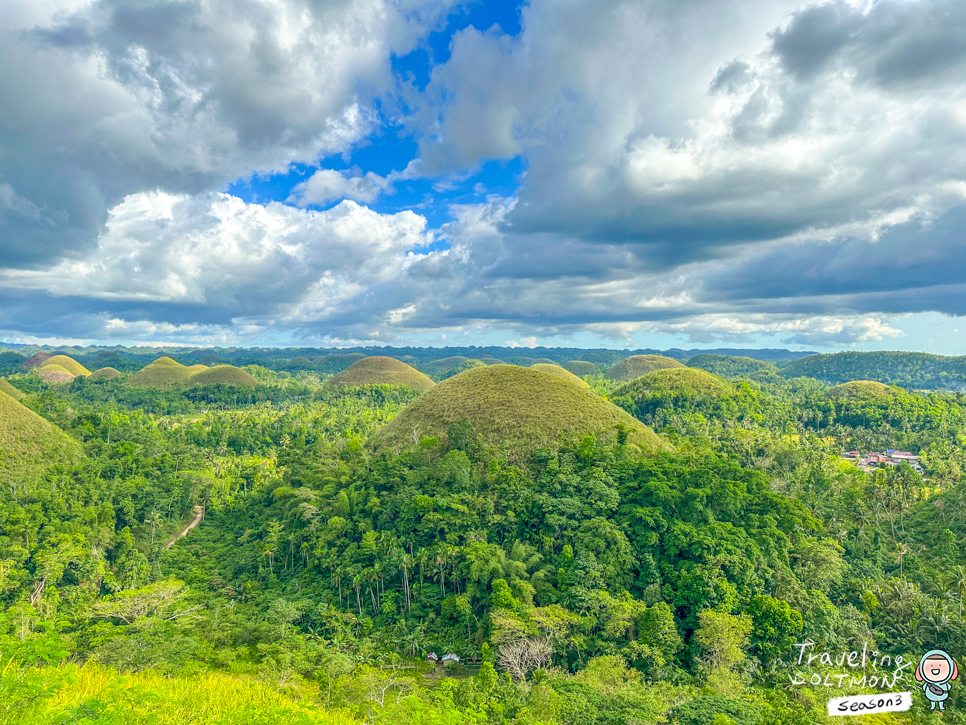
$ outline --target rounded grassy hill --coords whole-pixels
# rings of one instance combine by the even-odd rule
[[[136,387],[165,389],[186,385],[193,374],[189,368],[166,356],[162,356],[151,363],[125,381],[125,385]]]
[[[114,379],[120,376],[121,372],[112,367],[104,367],[96,370],[90,375],[89,379],[93,381],[110,380]]]
[[[451,356],[448,357],[432,361],[426,363],[427,366],[444,369],[454,367],[471,359],[464,356]]]
[[[511,365],[496,365],[469,370],[442,382],[412,403],[375,435],[375,446],[402,450],[412,445],[414,438],[423,435],[444,438],[452,424],[465,420],[472,425],[485,445],[516,455],[526,455],[538,448],[552,445],[560,441],[576,441],[587,435],[600,435],[613,440],[620,424],[630,433],[629,441],[650,452],[665,450],[666,444],[653,431],[606,400],[569,382],[540,371]]]
[[[556,364],[538,363],[529,367],[530,369],[535,370],[549,374],[570,382],[580,387],[589,387],[589,385],[579,377],[571,372]]]
[[[575,361],[569,361],[562,366],[567,370],[577,376],[592,375],[599,375],[601,371],[600,367],[593,363],[580,360]]]
[[[618,388],[610,396],[614,403],[649,425],[660,427],[671,424],[683,413],[697,412],[709,419],[734,421],[760,415],[765,404],[761,395],[745,384],[732,384],[703,370],[683,367],[653,371]]]
[[[730,388],[729,384],[716,376],[697,368],[682,367],[677,368],[659,369],[642,376],[619,388],[613,392],[612,397],[616,398],[631,395],[659,392],[668,392],[680,395],[706,394],[717,395],[729,392]]]
[[[45,468],[56,463],[76,461],[83,457],[81,446],[68,435],[5,393],[0,392],[0,484],[20,485],[42,472]]]
[[[658,370],[685,367],[681,362],[675,359],[657,355],[637,355],[626,358],[617,363],[607,372],[606,377],[613,380],[628,382],[648,373]]]
[[[23,367],[28,370],[37,367],[53,356],[49,353],[41,352],[32,356],[23,362]]]
[[[314,361],[304,356],[297,356],[290,359],[285,365],[285,369],[306,370],[314,369],[315,363]]]
[[[190,377],[188,384],[192,386],[222,385],[239,386],[257,386],[257,380],[246,371],[233,365],[219,365],[196,372]]]
[[[879,400],[893,396],[896,392],[887,385],[876,381],[863,380],[859,381],[853,381],[834,386],[827,393],[828,397],[848,400],[867,401]]]
[[[23,400],[27,395],[14,386],[5,378],[0,378],[0,392],[5,394],[17,401]]]
[[[363,358],[333,377],[328,384],[335,386],[348,386],[377,385],[381,384],[405,386],[418,390],[428,390],[434,387],[435,383],[427,376],[407,364],[393,358],[377,356]]]
[[[75,379],[75,375],[59,365],[43,365],[34,369],[35,374],[48,383],[61,384],[68,383]]]
[[[52,366],[58,366],[75,376],[87,376],[91,374],[89,370],[71,357],[64,355],[56,355],[49,358],[39,365],[38,370]]]

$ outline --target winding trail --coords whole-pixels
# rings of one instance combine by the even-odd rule
[[[204,513],[203,507],[196,505],[192,511],[195,515],[193,519],[179,534],[166,544],[165,549],[170,549],[174,543],[188,534],[190,530],[196,527],[202,520]]]

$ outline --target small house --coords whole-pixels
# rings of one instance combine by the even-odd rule
[[[444,666],[454,665],[459,663],[460,659],[458,655],[450,653],[443,656],[441,660]]]
[[[439,659],[435,652],[430,652],[426,657],[427,664],[428,664],[434,667],[439,663]]]

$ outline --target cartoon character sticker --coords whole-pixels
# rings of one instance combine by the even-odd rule
[[[916,680],[922,683],[922,689],[926,697],[930,702],[930,710],[936,710],[937,703],[940,710],[946,709],[944,704],[949,695],[951,681],[958,678],[958,668],[955,662],[949,654],[942,650],[935,649],[923,654],[915,673]]]

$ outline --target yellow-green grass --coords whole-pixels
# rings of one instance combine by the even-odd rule
[[[125,381],[125,385],[136,387],[165,389],[185,386],[194,373],[187,367],[166,356],[162,356],[151,363]]]
[[[188,370],[192,372],[192,374],[198,373],[206,370],[211,369],[207,365],[199,363],[189,366],[188,365]]]
[[[627,358],[619,362],[610,369],[605,376],[609,379],[628,382],[656,370],[685,367],[681,362],[672,358],[656,355],[635,355]]]
[[[576,361],[570,361],[561,366],[570,372],[578,376],[593,375],[598,375],[602,372],[599,366],[591,362],[578,360]]]
[[[606,400],[569,382],[540,371],[511,365],[495,365],[472,369],[444,381],[418,398],[378,432],[373,441],[376,446],[402,450],[412,445],[415,437],[432,436],[444,439],[451,425],[464,420],[471,424],[486,445],[516,456],[526,456],[538,448],[578,440],[587,435],[599,435],[607,440],[615,439],[617,426],[622,425],[630,433],[629,441],[648,451],[664,450],[667,446],[652,430]]]
[[[528,365],[531,367],[538,364],[549,365],[556,365],[555,361],[548,358],[538,358]]]
[[[302,356],[296,356],[289,360],[286,366],[289,367],[299,367],[310,368],[314,367],[313,361],[306,357]]]
[[[21,484],[42,473],[44,469],[55,463],[79,460],[83,455],[81,447],[74,439],[5,393],[0,392],[0,485]]]
[[[52,366],[58,366],[69,372],[75,376],[86,376],[92,374],[89,370],[74,359],[64,355],[56,355],[49,358],[37,367],[40,369]]]
[[[355,386],[383,384],[405,386],[418,390],[428,390],[434,387],[435,383],[427,376],[414,368],[396,359],[378,356],[362,358],[333,377],[328,384],[335,386]]]
[[[24,369],[31,369],[40,365],[53,356],[49,353],[41,352],[29,357],[23,364]]]
[[[853,400],[871,401],[879,400],[893,396],[896,391],[888,385],[874,381],[862,380],[864,381],[852,381],[832,387],[827,393],[827,397]]]
[[[104,367],[95,371],[91,374],[89,379],[94,381],[114,379],[121,376],[121,372],[112,367]]]
[[[6,378],[0,378],[0,393],[4,393],[15,400],[19,401],[25,399],[26,394],[21,391],[10,383]]]
[[[558,365],[551,363],[538,363],[530,366],[530,369],[535,370],[549,374],[570,382],[581,387],[589,387],[587,383],[580,378],[564,368]]]
[[[659,392],[668,392],[687,395],[699,394],[714,395],[728,393],[732,389],[727,382],[703,370],[696,368],[682,367],[656,370],[640,377],[622,386],[613,392],[612,398],[640,395]]]
[[[43,365],[34,369],[34,372],[46,382],[50,383],[61,384],[68,383],[76,377],[75,375],[59,365]]]
[[[108,722],[129,725],[266,725],[277,723],[289,725],[359,725],[359,721],[344,711],[323,709],[309,691],[301,698],[298,686],[289,694],[284,694],[270,684],[243,675],[212,673],[172,677],[150,672],[122,675],[111,669],[90,662],[82,666],[70,664],[53,667],[20,669],[10,664],[0,674],[4,680],[20,683],[23,691],[35,690],[39,696],[15,699],[2,710],[6,719],[1,721],[23,725],[58,722]]]
[[[454,367],[462,363],[470,360],[470,358],[463,356],[452,356],[432,361],[425,364],[428,366],[442,368],[444,369]]]
[[[231,365],[218,365],[210,368],[201,365],[202,370],[196,372],[190,377],[188,384],[194,386],[216,385],[217,384],[235,386],[254,386],[258,384],[257,380],[246,371]]]

